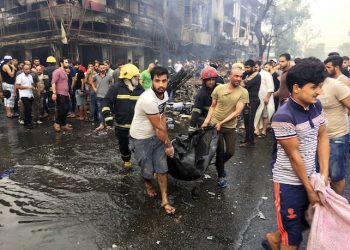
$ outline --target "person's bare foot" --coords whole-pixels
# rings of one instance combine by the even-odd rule
[[[70,125],[69,127],[69,124],[65,124],[67,125],[61,127],[62,129],[66,131],[70,131],[73,130],[72,126]]]
[[[175,214],[176,209],[169,204],[170,203],[164,203],[166,204],[162,204],[162,207],[167,215],[171,215]]]
[[[153,197],[157,196],[157,193],[153,185],[150,181],[145,181],[145,192],[148,196],[152,198]]]
[[[103,124],[100,124],[95,130],[95,131],[99,131],[104,129],[105,128]]]
[[[60,124],[56,123],[54,123],[53,128],[54,126],[54,130],[57,132],[60,132],[61,131],[61,127]]]
[[[277,230],[276,232],[267,233],[266,235],[266,239],[268,242],[272,250],[279,250],[280,248],[280,234]]]

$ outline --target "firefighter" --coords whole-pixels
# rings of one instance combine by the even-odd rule
[[[218,74],[215,68],[208,66],[201,71],[202,86],[198,92],[195,99],[195,103],[192,112],[191,119],[190,123],[189,132],[193,132],[197,128],[201,127],[206,117],[212,102],[211,94],[216,86],[216,81]]]
[[[41,99],[43,108],[41,114],[42,118],[46,118],[49,114],[49,108],[50,108],[54,107],[54,103],[51,98],[52,96],[52,84],[51,86],[52,75],[53,71],[57,69],[56,61],[55,57],[51,56],[47,56],[46,62],[48,66],[44,68],[43,74],[44,88],[44,92],[42,100]]]
[[[113,126],[113,114],[114,112],[116,122],[115,129],[115,134],[119,144],[119,148],[123,162],[123,167],[126,169],[132,169],[131,156],[131,152],[129,148],[129,130],[133,117],[135,104],[139,97],[145,90],[139,82],[140,73],[138,68],[134,65],[129,63],[123,66],[120,70],[119,81],[110,87],[102,103],[102,113],[105,119],[107,126]]]

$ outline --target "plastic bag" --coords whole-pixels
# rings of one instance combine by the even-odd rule
[[[188,181],[196,180],[203,176],[213,157],[215,155],[218,141],[218,137],[217,132],[215,127],[210,127],[203,129],[199,129],[194,132],[187,135],[181,135],[177,136],[173,143],[174,151],[174,158],[168,158],[168,171],[171,176],[177,179]]]

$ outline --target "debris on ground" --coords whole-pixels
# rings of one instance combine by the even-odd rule
[[[258,215],[260,219],[265,220],[266,220],[266,218],[262,212],[260,210],[258,214]]]

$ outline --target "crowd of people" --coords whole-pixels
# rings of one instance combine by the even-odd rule
[[[142,73],[135,64],[120,65],[113,71],[109,61],[89,63],[86,68],[78,62],[71,63],[67,58],[61,58],[57,67],[55,57],[48,57],[45,68],[36,57],[32,62],[28,60],[21,63],[9,56],[5,56],[1,65],[2,88],[0,95],[6,97],[4,101],[6,116],[10,118],[19,116],[19,120],[26,128],[31,129],[34,123],[39,124],[55,109],[55,119],[53,127],[56,132],[73,130],[72,126],[67,123],[67,117],[75,117],[82,121],[99,121],[98,131],[114,125],[124,168],[131,168],[132,152],[136,161],[141,168],[141,174],[144,180],[146,194],[153,198],[157,193],[152,181],[155,174],[160,188],[163,209],[168,214],[175,214],[175,208],[169,202],[167,196],[167,157],[174,157],[174,149],[167,131],[165,108],[169,98],[166,90],[170,74],[178,72],[184,67],[195,69],[195,77],[201,78],[202,86],[196,95],[190,121],[189,132],[211,125],[215,126],[219,136],[215,162],[217,173],[217,183],[220,188],[227,187],[225,164],[234,154],[236,145],[236,134],[240,116],[244,123],[245,134],[238,146],[244,148],[254,148],[257,138],[265,139],[268,132],[272,132],[274,143],[272,154],[273,177],[278,230],[267,234],[263,244],[266,249],[297,249],[302,240],[302,229],[304,214],[309,204],[319,203],[320,199],[312,187],[309,178],[316,171],[322,175],[326,183],[330,181],[332,189],[341,196],[345,190],[346,168],[350,140],[348,112],[350,108],[349,58],[333,51],[323,62],[316,58],[297,58],[292,61],[289,53],[281,54],[278,59],[265,62],[250,60],[241,63],[179,62],[168,62],[168,67],[162,67],[156,62],[150,64]]]

